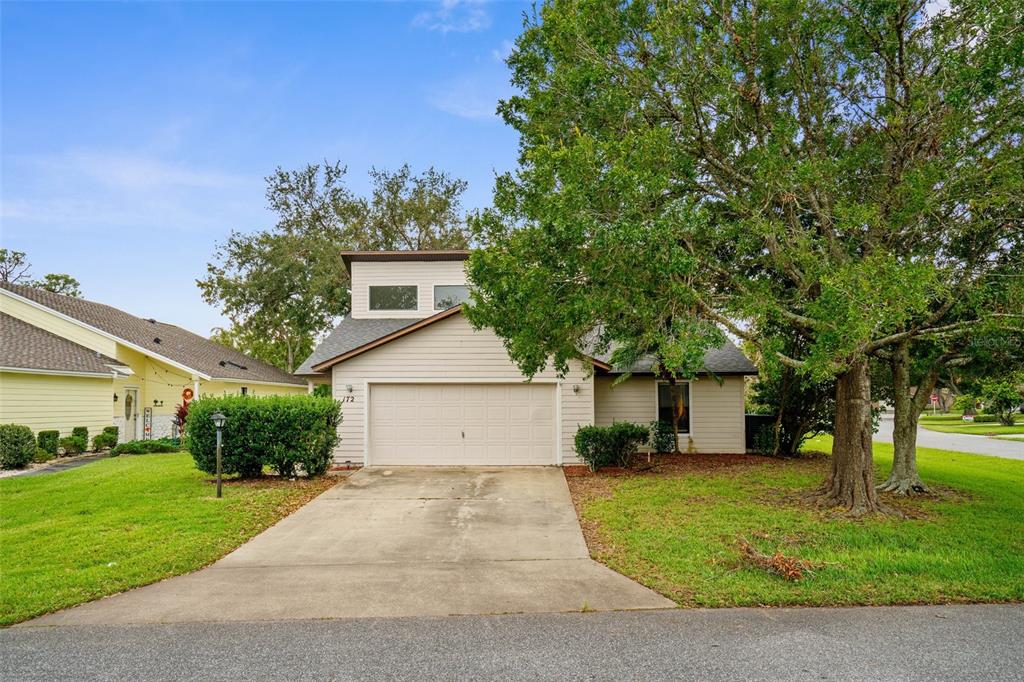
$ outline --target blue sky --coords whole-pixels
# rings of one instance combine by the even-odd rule
[[[231,230],[252,231],[272,226],[275,217],[265,209],[264,178],[276,167],[296,168],[325,159],[341,159],[349,168],[349,186],[360,192],[367,189],[369,167],[394,168],[407,161],[418,171],[432,165],[469,181],[466,208],[489,205],[494,174],[515,167],[517,136],[493,114],[498,99],[511,93],[503,58],[520,29],[525,2],[320,3],[3,3],[0,12],[2,184],[2,246],[28,253],[35,275],[63,271],[80,279],[85,297],[204,333],[224,320],[202,301],[193,280],[202,276],[215,244]]]

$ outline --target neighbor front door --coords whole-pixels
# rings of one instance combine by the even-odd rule
[[[128,441],[138,439],[137,429],[139,393],[138,389],[132,388],[125,389],[124,408],[125,427],[124,428],[124,440]]]

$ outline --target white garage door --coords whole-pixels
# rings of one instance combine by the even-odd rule
[[[369,464],[374,465],[547,465],[556,463],[555,442],[554,384],[371,384],[369,390]]]

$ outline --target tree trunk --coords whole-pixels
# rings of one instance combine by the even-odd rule
[[[673,417],[672,422],[674,441],[674,454],[682,454],[679,445],[679,440],[678,422],[682,415],[683,405],[678,385],[673,377],[670,376],[668,380],[670,396],[672,403],[672,413]]]
[[[875,490],[872,448],[872,429],[870,403],[870,382],[866,358],[858,358],[845,372],[837,377],[834,435],[830,474],[821,487],[810,496],[813,501],[829,506],[841,506],[852,516],[859,516],[875,512],[890,513],[891,509],[879,502]]]
[[[894,394],[893,466],[888,479],[876,488],[881,491],[892,492],[904,495],[927,493],[928,489],[919,476],[916,464],[916,440],[919,416],[937,383],[938,371],[934,367],[918,386],[914,395],[910,394],[910,361],[909,342],[901,342],[895,349],[890,360]]]

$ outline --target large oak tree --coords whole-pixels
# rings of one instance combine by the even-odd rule
[[[588,343],[625,349],[623,361],[645,352],[660,358],[661,372],[681,376],[693,374],[705,349],[720,339],[714,328],[724,328],[813,381],[836,381],[833,468],[815,498],[859,514],[884,509],[875,492],[871,442],[869,358],[898,344],[966,329],[985,317],[984,310],[950,320],[950,312],[981,281],[1013,269],[1024,240],[1021,138],[1024,118],[1024,50],[1019,3],[965,0],[941,15],[927,16],[924,0],[837,0],[631,2],[551,0],[528,20],[508,62],[521,95],[504,102],[500,112],[522,137],[518,170],[497,179],[494,209],[481,213],[474,226],[485,250],[471,258],[470,274],[477,288],[471,320],[494,326],[521,367],[530,374],[551,356],[561,366]],[[801,355],[788,355],[774,328],[802,335]]]
[[[338,253],[344,250],[401,250],[462,248],[467,245],[468,234],[460,202],[467,183],[431,168],[418,176],[406,165],[393,172],[371,169],[372,190],[368,198],[353,193],[345,183],[346,168],[341,163],[323,163],[292,171],[278,169],[266,179],[268,207],[278,215],[275,227],[254,233],[234,232],[218,246],[205,278],[197,282],[206,302],[217,306],[233,323],[229,329],[216,331],[215,339],[291,372],[309,352],[317,339],[350,309],[349,278]]]

